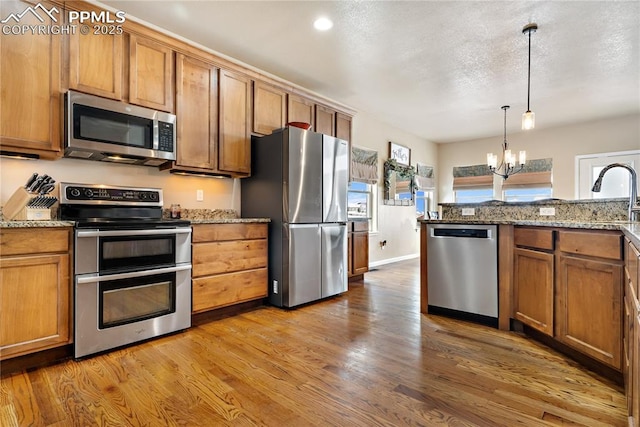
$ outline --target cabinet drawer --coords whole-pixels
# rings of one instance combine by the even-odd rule
[[[267,263],[267,239],[259,240],[243,240],[194,244],[192,250],[193,277],[198,277],[208,275],[266,267]]]
[[[202,242],[221,241],[251,239],[267,239],[267,223],[249,224],[240,224],[198,224],[193,226],[192,242],[196,243]]]
[[[368,231],[369,227],[368,226],[368,221],[354,221],[352,222],[353,226],[353,232],[364,232]]]
[[[618,260],[622,259],[622,235],[617,232],[591,232],[569,231],[559,231],[559,247],[560,251],[576,254]]]
[[[194,279],[193,282],[193,312],[200,312],[241,302],[253,300],[267,296],[267,286],[268,276],[266,268],[218,275]]]
[[[30,228],[28,229],[4,229],[0,230],[0,253],[4,256],[26,254],[61,252],[68,252],[69,248],[69,229],[65,228],[55,229],[36,229]]]
[[[553,230],[536,228],[524,228],[516,227],[514,230],[514,241],[517,246],[527,247],[540,249],[553,250],[554,246]]]

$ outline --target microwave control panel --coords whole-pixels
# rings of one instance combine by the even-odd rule
[[[173,152],[174,150],[174,128],[173,124],[166,122],[158,121],[158,149],[162,151]]]

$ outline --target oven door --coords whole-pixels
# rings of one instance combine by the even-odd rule
[[[102,276],[94,274],[78,275],[75,281],[75,303],[74,354],[76,358],[191,327],[191,264],[182,264],[176,266],[137,272],[120,273]]]
[[[135,271],[164,267],[191,262],[191,227],[180,227],[169,229],[120,230],[76,230],[76,240],[75,271],[77,275],[92,273],[109,273]]]

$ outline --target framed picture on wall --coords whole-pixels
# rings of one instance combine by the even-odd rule
[[[410,160],[411,150],[407,147],[393,142],[389,142],[389,159],[396,159],[397,163],[405,166],[410,166]]]

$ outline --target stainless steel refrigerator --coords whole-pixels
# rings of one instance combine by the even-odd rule
[[[243,217],[269,217],[269,302],[280,307],[293,307],[347,291],[347,230],[348,142],[333,137],[293,127],[288,127],[266,136],[252,138],[252,176],[241,180],[241,209]]]

